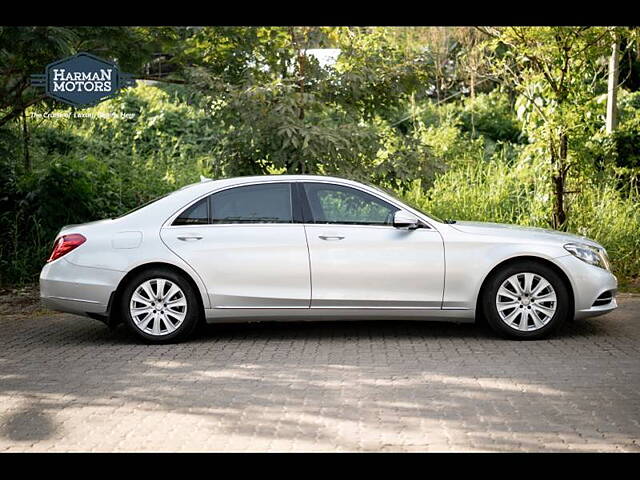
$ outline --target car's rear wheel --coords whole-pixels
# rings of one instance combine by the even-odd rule
[[[538,339],[546,337],[558,328],[568,316],[570,303],[567,289],[562,279],[554,270],[543,264],[524,260],[501,269],[490,278],[483,292],[483,308],[487,321],[493,330],[505,337],[517,339]]]
[[[139,337],[148,343],[165,343],[181,341],[188,337],[193,331],[198,322],[200,315],[200,311],[196,296],[189,282],[180,275],[168,269],[151,269],[142,272],[129,281],[123,292],[121,309],[123,318],[130,329]]]

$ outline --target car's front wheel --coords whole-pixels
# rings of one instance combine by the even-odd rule
[[[557,329],[567,317],[569,312],[569,294],[563,281],[554,270],[540,263],[527,261],[510,265],[496,272],[489,280],[483,292],[483,308],[487,321],[493,330],[505,337],[517,339],[539,339],[547,336]]]
[[[182,340],[192,333],[199,320],[200,315],[198,302],[192,287],[182,276],[168,269],[153,269],[144,271],[132,278],[123,291],[121,308],[123,317],[129,328],[139,337],[149,343],[163,343],[174,342]]]

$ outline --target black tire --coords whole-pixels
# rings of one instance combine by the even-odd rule
[[[125,287],[121,296],[121,300],[120,311],[125,324],[137,337],[147,343],[158,344],[175,343],[186,340],[193,332],[201,319],[201,311],[197,296],[189,282],[181,275],[169,269],[161,268],[152,268],[141,272],[130,279]],[[133,294],[139,286],[148,280],[163,279],[168,280],[176,284],[183,291],[186,302],[186,314],[184,319],[180,325],[172,332],[158,336],[147,333],[143,331],[137,326],[132,317],[129,307]]]
[[[482,304],[482,310],[489,325],[496,333],[506,338],[522,340],[535,340],[544,338],[556,331],[569,315],[570,301],[569,293],[565,284],[558,274],[551,268],[541,263],[533,261],[523,261],[506,266],[494,273],[488,280],[483,291],[481,300]],[[539,329],[530,331],[519,330],[508,325],[503,321],[498,312],[496,301],[498,290],[503,283],[513,275],[528,272],[536,274],[548,281],[556,292],[556,309],[550,320]]]

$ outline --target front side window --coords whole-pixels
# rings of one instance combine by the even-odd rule
[[[369,225],[393,225],[393,217],[398,208],[372,195],[357,189],[344,186],[320,183],[305,183],[304,188],[313,219],[313,223],[342,224]]]
[[[270,184],[252,185],[237,187],[222,191],[211,196],[211,223],[292,223],[292,215],[291,186],[285,183],[274,183]]]

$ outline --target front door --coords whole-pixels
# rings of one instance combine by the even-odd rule
[[[308,182],[303,184],[312,220],[305,225],[309,247],[312,283],[312,308],[441,308],[444,282],[444,252],[442,238],[434,228],[422,228],[410,231],[393,227],[393,215],[399,209],[384,200],[362,190],[337,184]]]

